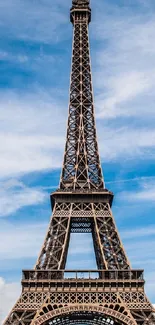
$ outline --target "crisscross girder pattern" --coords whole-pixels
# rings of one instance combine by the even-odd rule
[[[103,180],[99,156],[94,113],[92,82],[91,71],[89,47],[88,28],[88,17],[83,14],[78,13],[74,21],[74,30],[73,53],[70,92],[70,98],[69,113],[66,144],[63,167],[60,185],[61,188],[70,188],[75,190],[81,188],[96,189],[103,188]]]
[[[119,237],[109,203],[103,203],[88,202],[84,203],[71,203],[57,202],[54,208],[53,215],[43,247],[36,266],[37,269],[54,270],[58,270],[65,269],[68,248],[71,232],[83,233],[90,232],[92,233],[97,265],[99,269],[129,269],[130,265],[125,253],[123,246]]]
[[[6,325],[26,325],[79,324],[79,323],[112,325],[120,323],[143,325],[155,325],[154,309],[146,297],[143,286],[143,281],[124,277],[122,282],[114,278],[102,279],[89,279],[89,286],[87,280],[81,279],[74,279],[55,278],[54,283],[44,275],[44,278],[30,278],[22,283],[22,294],[4,323]],[[72,0],[71,21],[74,27],[73,57],[71,79],[69,112],[67,137],[62,174],[60,185],[62,192],[83,193],[100,193],[104,186],[99,158],[96,135],[90,61],[88,33],[88,25],[91,19],[91,10],[89,6],[89,0]],[[130,265],[125,253],[111,212],[110,205],[107,200],[101,201],[95,199],[87,201],[81,200],[74,202],[67,197],[66,201],[55,202],[52,219],[38,260],[34,274],[38,273],[37,269],[43,270],[43,275],[49,270],[57,270],[61,271],[65,266],[69,241],[71,231],[76,232],[92,232],[98,269],[111,270],[117,270],[131,270]]]

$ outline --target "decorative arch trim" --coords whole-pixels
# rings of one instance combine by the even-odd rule
[[[32,322],[32,325],[43,325],[45,321],[51,320],[57,316],[68,314],[75,312],[81,311],[88,312],[95,312],[99,314],[103,314],[104,315],[113,317],[113,318],[122,322],[126,325],[135,325],[136,323],[134,319],[119,312],[110,308],[98,306],[93,306],[88,304],[86,305],[76,305],[60,308],[50,311],[47,313],[39,317]]]

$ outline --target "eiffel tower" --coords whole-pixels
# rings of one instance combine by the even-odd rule
[[[51,201],[53,213],[45,240],[34,270],[23,270],[22,293],[5,322],[4,325],[61,325],[72,324],[137,325],[155,325],[155,320],[153,307],[145,295],[144,286],[143,270],[132,269],[119,236],[111,210],[114,194],[105,188],[102,174],[97,142],[94,109],[91,71],[89,45],[88,26],[91,20],[91,12],[89,0],[73,0],[70,16],[74,29],[70,98],[67,135],[63,165],[59,188],[51,196]],[[97,266],[97,270],[83,270],[84,277],[79,270],[66,270],[65,268],[71,232],[76,233],[92,233]]]

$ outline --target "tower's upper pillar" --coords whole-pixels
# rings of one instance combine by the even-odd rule
[[[91,20],[91,9],[89,5],[90,1],[88,0],[72,0],[72,7],[70,13],[71,13],[70,16],[71,21],[73,24],[78,21],[80,20],[84,21],[87,20],[88,22],[88,24]]]

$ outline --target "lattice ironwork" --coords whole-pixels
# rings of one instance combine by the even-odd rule
[[[89,0],[73,0],[70,15],[74,28],[73,48],[69,112],[66,144],[62,172],[59,189],[51,197],[53,213],[42,249],[34,269],[23,271],[22,292],[20,297],[3,325],[64,325],[68,324],[113,325],[155,325],[155,319],[153,307],[145,295],[144,286],[143,270],[132,270],[118,233],[111,209],[114,194],[104,188],[104,184],[99,157],[96,133],[89,47],[88,26],[91,20],[91,10],[89,6]],[[71,232],[88,232],[92,234],[98,270],[85,270],[81,271],[65,270],[68,249]]]
[[[120,292],[118,295],[118,291],[112,292],[104,291],[108,289],[104,289],[103,293],[100,289],[100,292],[92,291],[88,290],[84,292],[55,292],[50,292],[47,294],[44,292],[27,292],[23,293],[16,305],[16,308],[23,310],[31,308],[33,310],[40,309],[42,305],[48,296],[48,306],[50,303],[52,310],[56,306],[60,306],[60,304],[64,306],[67,304],[71,305],[72,304],[86,304],[107,306],[113,306],[116,304],[124,302],[126,306],[133,310],[142,309],[150,309],[151,305],[143,292]]]
[[[97,189],[103,187],[103,181],[98,150],[94,113],[93,95],[91,73],[89,46],[88,30],[89,14],[89,9],[82,11],[82,7],[79,8],[79,1],[73,1],[73,8],[71,12],[71,16],[73,21],[74,27],[73,54],[70,91],[70,98],[69,113],[67,135],[63,167],[60,188],[67,188],[75,189],[79,188]],[[82,0],[80,4],[87,7],[89,2]],[[79,9],[74,10],[75,6]]]
[[[52,218],[44,244],[36,266],[37,269],[64,269],[65,267],[67,253],[70,235],[71,232],[91,232],[93,237],[94,244],[97,264],[99,269],[129,269],[129,262],[124,251],[114,220],[109,203],[103,203],[91,202],[91,197],[89,202],[77,202],[67,204],[60,202],[55,202],[55,205]],[[89,201],[89,194],[88,199]]]

